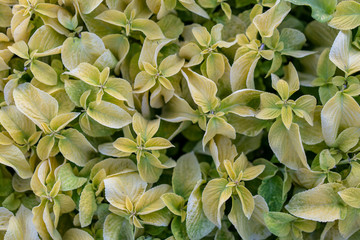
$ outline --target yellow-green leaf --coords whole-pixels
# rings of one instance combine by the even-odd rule
[[[86,112],[92,118],[101,124],[107,127],[118,129],[123,127],[131,123],[131,118],[130,114],[118,106],[112,103],[104,101],[102,101],[98,104],[95,102],[91,102]]]
[[[62,131],[61,134],[64,138],[59,139],[59,147],[60,151],[63,155],[65,158],[79,166],[83,166],[91,159],[91,155],[96,151],[94,148],[82,134],[78,131],[70,128]]]
[[[355,28],[359,26],[360,24],[360,3],[359,3],[355,1],[344,1],[339,3],[336,7],[336,11],[333,17],[329,23],[329,26],[342,30],[350,30]]]
[[[320,185],[314,188],[297,194],[293,196],[289,203],[285,207],[290,213],[298,217],[310,220],[322,222],[328,222],[343,218],[346,213],[346,208],[337,192],[345,188],[341,184],[335,183],[329,183],[327,184]]]
[[[306,157],[305,152],[302,145],[300,133],[298,124],[293,123],[288,130],[279,118],[271,127],[269,133],[269,143],[271,148],[281,163],[292,169],[309,168]]]

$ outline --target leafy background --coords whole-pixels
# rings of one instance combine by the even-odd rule
[[[0,239],[177,239],[246,239],[360,239],[360,107],[358,102],[360,93],[360,1],[353,0],[116,0],[0,0],[0,203]]]

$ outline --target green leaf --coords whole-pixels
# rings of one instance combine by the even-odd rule
[[[152,138],[155,135],[159,128],[160,124],[160,119],[155,119],[150,121],[145,119],[141,114],[137,113],[136,112],[133,116],[132,125],[135,132],[138,136],[141,136],[141,139],[145,142]]]
[[[179,158],[175,167],[173,171],[172,179],[172,183],[173,189],[176,194],[181,196],[185,199],[188,199],[193,190],[197,183],[201,178],[201,172],[200,165],[194,153],[192,152],[184,155]]]
[[[338,192],[338,193],[343,201],[350,206],[354,208],[360,208],[360,204],[358,200],[359,200],[360,194],[360,188],[348,188]]]
[[[6,208],[4,207],[0,207],[0,228],[2,231],[6,231],[8,227],[9,221],[12,216],[14,216],[14,214]]]
[[[234,92],[222,100],[219,108],[220,108],[222,112],[226,113],[230,112],[238,115],[243,117],[247,117],[254,116],[255,112],[253,108],[250,107],[252,102],[256,101],[261,96],[262,92],[257,90],[247,89],[243,89]]]
[[[64,191],[68,191],[80,188],[82,186],[87,182],[87,179],[82,177],[78,177],[75,175],[71,166],[70,163],[66,163],[65,165],[61,166],[57,174],[58,179],[61,181],[61,190]]]
[[[170,185],[165,184],[161,184],[148,190],[140,197],[136,203],[135,207],[135,211],[136,211],[138,215],[145,215],[153,213],[162,209],[166,206],[165,205],[161,198],[163,195],[171,191],[171,189]]]
[[[67,230],[64,235],[63,238],[65,240],[94,240],[94,238],[87,232],[83,230],[76,228],[72,228],[68,230]]]
[[[360,228],[360,217],[359,219],[360,213],[360,209],[349,208],[348,207],[346,216],[343,220],[339,220],[338,224],[338,228],[341,235],[343,238],[348,239],[354,240],[359,237],[357,236],[356,232],[358,232]]]
[[[53,68],[47,64],[43,62],[36,60],[34,60],[31,62],[30,69],[36,79],[41,82],[47,85],[56,85],[57,83],[57,74]]]
[[[240,185],[236,187],[236,191],[240,199],[243,211],[245,215],[248,219],[250,219],[255,207],[255,203],[253,197],[251,193],[245,186],[241,185]]]
[[[147,186],[147,183],[142,180],[138,174],[138,173],[133,172],[117,175],[109,177],[104,180],[105,188],[105,196],[107,201],[113,206],[119,209],[125,209],[126,201],[126,196],[130,199],[132,203],[135,203],[142,194],[144,193]]]
[[[259,165],[264,165],[265,167],[264,171],[258,176],[259,179],[264,180],[271,178],[275,175],[278,170],[278,168],[276,165],[269,161],[265,159],[261,158],[257,159],[252,163],[256,166]]]
[[[53,136],[47,135],[43,137],[38,143],[36,150],[38,157],[42,160],[46,160],[48,159],[55,144],[55,137]]]
[[[282,100],[276,95],[271,93],[269,93],[265,92],[260,95],[260,111],[256,114],[256,118],[262,119],[265,120],[273,119],[279,117],[281,114],[281,107],[275,103],[277,103]]]
[[[151,40],[161,39],[165,38],[160,28],[154,21],[147,19],[134,19],[131,26],[132,30],[135,30],[143,32],[147,38],[148,38]]]
[[[69,72],[67,72],[63,73],[77,78],[78,78],[88,84],[94,86],[98,86],[101,84],[100,81],[100,71],[94,66],[88,63],[84,62],[81,63]]]
[[[12,10],[11,10],[10,6],[9,6],[5,4],[0,4],[0,27],[9,27],[11,24],[11,20],[13,16],[12,14]]]
[[[318,21],[321,22],[325,22],[329,21],[332,17],[332,13],[333,13],[335,9],[337,4],[337,0],[285,0],[287,1],[297,5],[306,5],[311,7],[312,11],[312,17]]]
[[[205,214],[209,220],[217,226],[221,228],[221,221],[225,207],[224,204],[230,197],[232,193],[232,187],[227,187],[228,181],[225,179],[214,179],[207,183],[202,195],[203,209]]]
[[[286,107],[286,105],[282,107],[281,112],[281,118],[283,123],[287,130],[289,130],[292,124],[293,120],[293,116],[292,109],[291,107],[287,105]]]
[[[322,222],[330,222],[338,219],[342,219],[345,215],[346,207],[337,193],[337,192],[345,188],[341,184],[333,183],[326,184],[320,185],[314,188],[294,195],[290,201],[285,207],[290,213],[298,217],[310,220]]]
[[[17,174],[22,178],[24,179],[29,178],[31,177],[33,173],[29,164],[26,159],[24,155],[19,148],[14,145],[0,145],[0,163],[10,167],[14,169]]]
[[[111,213],[106,218],[104,223],[103,236],[104,240],[122,239],[127,240],[133,240],[134,238],[133,227],[128,220],[124,218]]]
[[[326,48],[321,54],[319,58],[317,68],[317,72],[318,76],[319,76],[326,80],[333,76],[334,76],[336,70],[336,66],[331,62],[329,58],[330,50],[329,48]]]
[[[246,240],[257,239],[265,239],[271,235],[271,234],[265,225],[263,216],[269,211],[265,201],[262,197],[258,195],[254,197],[255,204],[255,208],[253,213],[250,219],[246,217],[243,211],[241,203],[239,199],[232,197],[232,207],[230,213],[228,217],[230,221],[234,226],[242,239]]]
[[[340,69],[346,73],[347,75],[351,75],[356,72],[360,71],[360,51],[352,46],[351,41],[352,43],[352,36],[351,31],[340,31],[337,36],[331,48],[329,55],[330,60]]]
[[[196,104],[202,109],[205,113],[215,109],[219,105],[219,100],[216,96],[217,91],[217,87],[215,83],[209,79],[192,71],[188,69],[187,70],[183,69],[182,73],[188,84],[191,95]]]
[[[63,113],[58,115],[50,121],[50,128],[55,131],[57,132],[63,129],[64,128],[81,114],[77,112],[72,112],[68,113]]]
[[[80,0],[79,2],[80,10],[82,13],[87,14],[91,13],[92,11],[98,7],[98,5],[100,5],[102,1],[100,0],[89,0],[91,1]]]
[[[96,151],[94,148],[82,134],[78,131],[74,129],[66,129],[61,132],[61,135],[65,138],[61,138],[59,141],[59,149],[65,158],[79,166],[84,166],[91,158],[92,154]]]
[[[97,206],[95,197],[95,193],[93,189],[92,184],[88,183],[84,188],[82,192],[81,192],[79,204],[79,220],[82,228],[83,228],[91,224],[93,217],[93,216],[97,209]]]
[[[105,50],[104,44],[101,39],[96,34],[87,32],[81,32],[81,38],[71,37],[67,38],[63,44],[61,55],[62,61],[64,65],[67,69],[72,70],[76,68],[80,63],[85,62],[93,64],[96,60]]]
[[[255,68],[260,58],[260,57],[257,51],[250,51],[238,58],[233,64],[230,71],[230,82],[232,91],[235,91],[241,89],[248,88],[255,89],[254,76]]]
[[[158,137],[154,137],[145,142],[145,143],[144,147],[148,150],[159,150],[166,149],[172,147],[174,147],[174,145],[172,145],[170,141],[164,138]]]
[[[212,53],[207,57],[206,62],[206,69],[208,78],[216,82],[222,77],[225,71],[225,62],[224,57],[222,54],[218,53]]]
[[[108,10],[104,11],[99,15],[94,18],[117,26],[124,27],[126,26],[126,22],[127,20],[126,16],[123,12],[115,10]]]
[[[8,48],[11,52],[15,54],[21,58],[25,59],[29,59],[29,50],[27,44],[23,41],[17,41],[17,42],[13,44],[14,45],[8,47]]]
[[[269,212],[264,215],[264,220],[269,230],[275,235],[279,237],[287,237],[292,229],[292,222],[294,222],[297,218],[289,214],[281,212]]]
[[[302,145],[300,133],[298,124],[293,123],[288,130],[279,118],[271,127],[269,133],[269,143],[271,148],[281,163],[292,169],[309,168],[306,157],[305,152]]]
[[[112,103],[104,101],[102,101],[98,104],[95,102],[91,102],[86,112],[92,118],[101,124],[107,127],[112,128],[119,129],[131,123],[131,118],[130,114],[118,106]]]
[[[164,208],[160,210],[149,214],[143,215],[141,215],[141,218],[145,225],[146,224],[157,226],[168,226],[171,220],[172,215],[171,214],[166,208]]]
[[[360,24],[360,3],[355,1],[343,1],[345,2],[340,2],[336,7],[336,11],[333,17],[329,23],[329,26],[342,30],[350,30],[355,28],[359,26]]]
[[[32,239],[36,240],[40,239],[37,232],[32,220],[33,219],[33,215],[31,211],[22,205],[21,205],[15,216],[11,217],[9,223],[6,233],[4,237],[5,240],[20,239]]]
[[[150,162],[158,162],[158,160],[157,158],[150,154],[146,154],[146,155],[140,157],[140,161],[138,163],[138,170],[140,175],[142,179],[149,183],[153,183],[158,181],[163,171],[163,169],[158,167],[159,166],[155,166]]]
[[[200,179],[195,186],[189,197],[187,204],[186,219],[186,229],[187,233],[192,240],[196,240],[201,239],[206,236],[212,231],[215,226],[205,215],[203,209],[203,204],[201,196],[202,193],[201,190],[202,181]]]
[[[203,146],[205,149],[206,144],[218,134],[220,134],[229,138],[234,139],[236,138],[236,132],[233,126],[232,126],[228,123],[223,118],[217,117],[212,117],[209,121],[206,127],[206,131],[202,141]]]
[[[175,239],[184,240],[190,240],[186,231],[186,229],[185,224],[181,222],[181,218],[179,217],[175,217],[172,222],[171,225],[171,231]]]
[[[161,196],[161,199],[169,210],[174,214],[178,216],[181,216],[183,208],[185,204],[185,202],[184,198],[174,193],[166,193]]]
[[[290,11],[291,9],[290,5],[286,2],[285,1],[277,0],[275,5],[268,10],[264,13],[256,16],[253,20],[253,22],[259,31],[262,37],[270,37],[272,36],[274,31],[281,23]]]
[[[37,51],[34,55],[34,57],[40,57],[52,55],[61,53],[61,46],[66,38],[65,36],[61,34],[56,31],[51,27],[47,25],[43,25],[34,32],[29,40],[28,45],[31,51]]]
[[[334,144],[338,134],[339,129],[343,128],[342,129],[350,127],[360,127],[360,107],[358,103],[350,96],[342,92],[338,92],[335,96],[330,99],[324,106],[321,113],[322,132],[327,145],[331,146]]]
[[[18,110],[16,106],[12,105],[8,106],[5,106],[0,109],[0,123],[14,140],[16,142],[19,144],[25,144],[26,139],[27,140],[35,133],[36,129],[35,124],[28,118]]]
[[[283,199],[283,183],[282,179],[278,176],[274,176],[274,177],[264,180],[261,184],[258,189],[258,194],[262,196],[265,200],[268,206],[270,211],[281,211],[283,204],[285,199]]]
[[[204,18],[209,19],[209,16],[206,11],[201,8],[194,0],[179,0],[179,1],[185,8],[194,13]]]
[[[325,171],[329,171],[327,170],[334,168],[336,164],[336,160],[332,157],[330,151],[327,149],[323,149],[325,150],[321,151],[319,158],[320,168]]]
[[[113,78],[111,77],[107,80],[104,91],[118,100],[127,101],[130,107],[134,107],[132,92],[132,88],[128,81],[118,78]]]
[[[56,99],[47,93],[35,87],[29,83],[23,83],[17,87],[14,91],[14,98],[16,106],[21,112],[29,118],[37,125],[43,130],[42,124],[50,124],[50,121],[57,115],[58,111],[58,103]],[[47,103],[45,104],[38,104],[40,103]]]

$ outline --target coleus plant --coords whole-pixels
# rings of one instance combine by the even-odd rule
[[[341,1],[333,0],[92,0],[0,0],[0,239],[86,239],[165,240],[236,239],[254,240],[271,239],[322,239],[339,240],[360,238],[360,141],[360,3],[356,0]]]

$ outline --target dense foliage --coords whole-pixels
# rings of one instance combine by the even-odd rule
[[[56,0],[0,0],[0,239],[13,240],[55,239],[76,240],[104,239],[109,240],[153,239],[182,240],[216,239],[221,240],[241,239],[248,240],[273,239],[288,240],[315,239],[327,240],[360,239],[360,52],[360,0]]]

